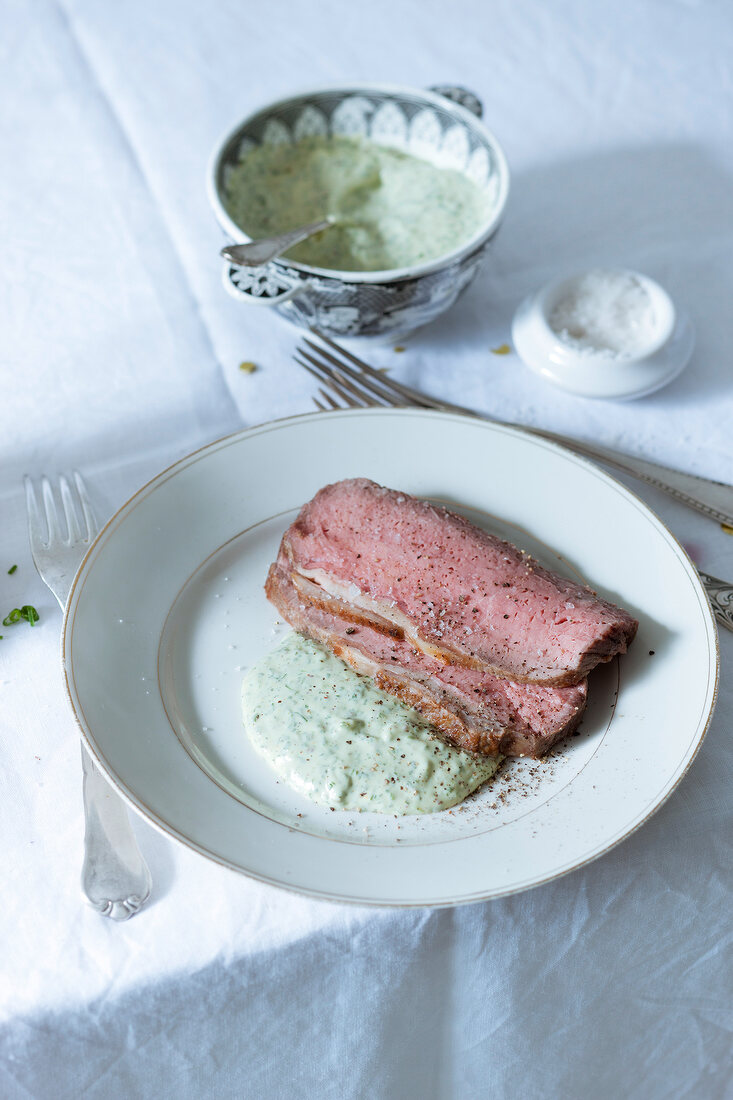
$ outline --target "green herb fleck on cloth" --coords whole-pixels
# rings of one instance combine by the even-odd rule
[[[257,366],[254,362],[250,361],[242,361],[239,365],[239,370],[247,374],[251,374],[258,370]]]
[[[396,345],[393,350],[397,353],[401,353],[405,351],[407,347],[400,345]]]
[[[38,622],[40,617],[36,609],[30,605],[24,605],[20,608],[15,608],[9,612],[7,616],[2,621],[3,626],[10,626],[22,621],[28,622],[30,626],[34,626]]]
[[[13,564],[8,570],[8,575],[11,575],[15,573],[18,567],[17,564]]]
[[[510,354],[512,350],[509,344],[504,343],[496,347],[491,349],[492,354],[499,355],[505,355]]]

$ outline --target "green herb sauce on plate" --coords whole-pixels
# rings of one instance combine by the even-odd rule
[[[293,632],[245,674],[242,691],[244,725],[253,746],[285,783],[314,802],[337,809],[404,815],[439,811],[459,803],[491,777],[499,766],[499,759],[475,756],[440,742],[417,712],[381,690],[319,645]]]

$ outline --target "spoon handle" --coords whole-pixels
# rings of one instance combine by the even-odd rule
[[[332,223],[332,219],[328,218],[311,224],[300,227],[278,236],[245,243],[226,246],[221,250],[220,255],[235,265],[256,267],[264,265],[303,240],[329,227]]]

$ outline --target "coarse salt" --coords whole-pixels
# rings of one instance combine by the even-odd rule
[[[649,292],[636,276],[627,272],[596,270],[582,275],[567,286],[564,293],[551,311],[549,317],[549,325],[564,343],[590,357],[598,356],[621,359],[631,358],[642,353],[654,340],[658,333],[659,321]]]

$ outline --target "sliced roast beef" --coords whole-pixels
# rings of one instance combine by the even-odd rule
[[[288,566],[297,584],[310,588],[311,604],[338,598],[353,621],[407,642],[415,649],[443,664],[484,671],[516,682],[557,686],[579,684],[593,667],[626,650],[639,625],[629,613],[596,596],[592,589],[547,570],[528,554],[472,525],[468,520],[443,508],[360,478],[327,485],[307,504],[282,539],[280,562]]]
[[[377,686],[419,711],[443,735],[461,748],[476,752],[514,756],[539,756],[578,726],[586,702],[587,684],[557,688],[520,684],[473,669],[447,664],[416,650],[409,642],[365,621],[355,624],[351,608],[336,599],[312,602],[308,590],[297,586],[285,560],[271,566],[265,592],[291,626],[329,648],[358,672],[373,678]]]

